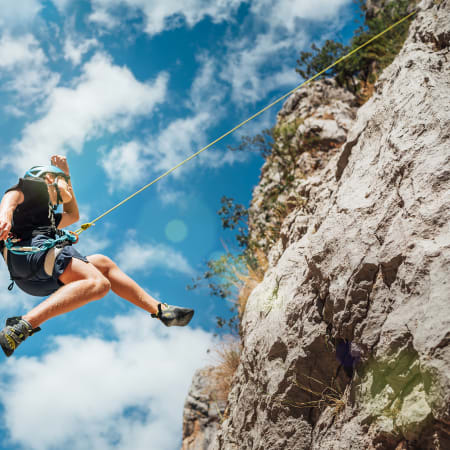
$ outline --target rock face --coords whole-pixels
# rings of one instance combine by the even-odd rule
[[[399,0],[366,0],[365,4],[366,16],[368,19],[375,17],[380,10],[384,7],[393,2]],[[408,12],[412,12],[412,11],[415,7],[418,2],[415,0],[411,0],[409,5]]]
[[[374,96],[359,110],[354,125],[350,109],[347,122],[325,124],[315,131],[323,139],[334,135],[345,141],[341,149],[330,154],[328,163],[321,170],[321,164],[293,185],[294,194],[304,199],[284,218],[277,241],[270,246],[270,266],[262,283],[255,288],[248,300],[242,323],[243,349],[234,384],[228,399],[229,411],[211,448],[228,450],[263,449],[450,449],[450,198],[449,193],[450,171],[450,1],[421,1],[403,50],[378,81]],[[294,122],[304,106],[298,93],[286,103],[279,117],[280,122]],[[314,119],[299,122],[302,136],[314,127]],[[267,186],[255,190],[253,205],[256,211]],[[317,114],[322,105],[306,112],[305,116]],[[272,177],[268,166],[262,176]]]
[[[219,427],[220,421],[220,417],[224,414],[225,402],[213,399],[209,387],[213,374],[215,368],[209,367],[197,371],[194,376],[190,390],[185,403],[183,418],[183,437],[182,450],[206,450],[210,448]]]
[[[286,101],[278,115],[278,144],[280,151],[272,153],[266,160],[262,168],[259,184],[254,189],[252,203],[249,210],[249,231],[252,238],[265,248],[270,247],[274,242],[267,229],[278,227],[279,215],[272,213],[277,208],[292,210],[303,200],[297,195],[304,179],[324,167],[345,141],[349,130],[355,121],[357,109],[357,99],[351,92],[338,86],[333,79],[323,79],[297,91]],[[293,179],[289,186],[285,183],[287,172]],[[270,201],[276,197],[276,204]],[[280,192],[281,184],[285,190]]]
[[[367,0],[365,4],[366,12],[367,17],[370,18],[374,17],[383,7],[389,3],[393,3],[391,2],[395,0]]]

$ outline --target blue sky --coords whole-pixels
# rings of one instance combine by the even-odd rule
[[[299,51],[328,38],[349,39],[359,14],[351,0],[252,0],[189,1],[111,0],[22,0],[18,2],[0,0],[0,179],[4,191],[31,165],[47,164],[52,154],[67,155],[83,224],[97,216],[302,81],[295,70]],[[215,316],[226,316],[229,308],[203,291],[186,291],[192,278],[202,273],[205,261],[224,251],[221,239],[233,247],[233,236],[222,230],[218,211],[223,194],[248,206],[263,161],[258,156],[227,152],[227,145],[237,144],[241,135],[253,135],[275,124],[276,107],[98,222],[96,226],[82,234],[77,248],[84,254],[103,253],[114,259],[153,295],[169,303],[194,307],[196,313],[189,329],[166,329],[114,294],[74,312],[45,323],[42,332],[29,339],[12,359],[0,359],[0,448],[5,449],[129,449],[179,449],[181,434],[182,406],[195,369],[210,363],[206,350],[214,345]],[[9,280],[5,266],[0,273],[2,318],[22,314],[38,300],[15,290],[6,291]]]

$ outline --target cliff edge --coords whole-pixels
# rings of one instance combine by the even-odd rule
[[[267,239],[257,224],[265,218],[261,212],[266,194],[277,184],[277,166],[266,161],[259,186],[255,190],[251,208],[250,231],[269,248],[269,267],[262,282],[250,293],[241,322],[242,352],[222,422],[213,442],[202,448],[234,450],[253,449],[450,449],[450,195],[450,1],[422,0],[403,49],[378,80],[373,97],[356,112],[352,98],[343,93],[345,100],[330,96],[327,105],[318,102],[312,110],[305,106],[316,92],[338,88],[328,79],[290,97],[278,117],[278,125],[295,124],[295,139],[300,140],[313,134],[329,146],[299,156],[301,175],[278,201],[291,205],[274,240]],[[319,110],[327,107],[335,112]]]

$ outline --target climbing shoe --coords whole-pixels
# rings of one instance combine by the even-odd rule
[[[0,332],[0,344],[6,356],[10,357],[18,346],[27,338],[36,332],[41,330],[39,327],[34,329],[32,327],[27,321],[23,319],[19,316],[6,319],[6,326]]]
[[[169,327],[172,326],[185,326],[189,323],[192,318],[194,314],[194,309],[185,308],[169,305],[166,303],[158,303],[158,312],[154,314],[151,314],[151,316],[158,319],[165,325]]]

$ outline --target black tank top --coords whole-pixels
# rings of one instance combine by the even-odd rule
[[[23,240],[31,238],[34,230],[46,227],[56,228],[59,224],[61,220],[62,214],[54,212],[49,196],[47,185],[45,181],[40,179],[20,178],[18,183],[14,186],[8,189],[5,193],[13,190],[20,190],[24,196],[24,200],[14,211],[11,231],[14,235]]]

